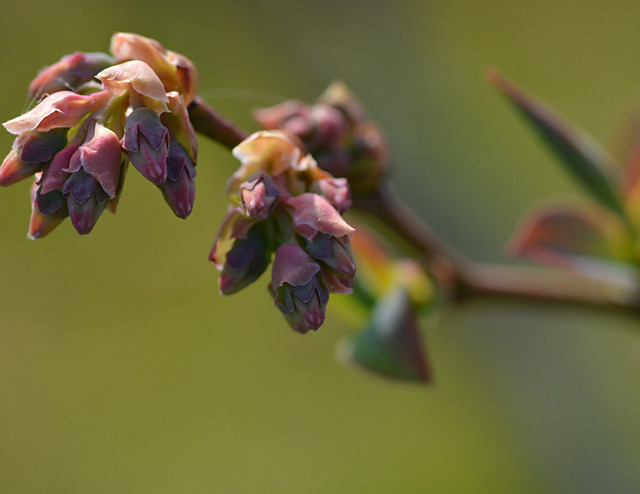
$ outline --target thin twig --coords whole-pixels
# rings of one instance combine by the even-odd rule
[[[249,134],[218,113],[217,111],[198,96],[197,96],[189,106],[189,116],[194,129],[201,134],[231,149],[245,139]]]

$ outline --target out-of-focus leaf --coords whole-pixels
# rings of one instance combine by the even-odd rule
[[[609,147],[618,162],[622,164],[626,163],[640,136],[640,101],[636,101],[622,109],[615,120],[613,130],[611,137],[608,141]]]
[[[505,77],[494,67],[485,72],[487,80],[499,90],[518,109],[575,178],[595,200],[625,220],[625,212],[618,194],[619,180],[614,158],[588,134],[551,110],[546,104],[528,93]]]
[[[351,240],[351,244],[356,262],[357,268],[357,272],[356,277],[361,289],[370,293],[373,297],[377,297],[388,290],[393,283],[395,278],[395,274],[393,268],[393,260],[390,254],[379,238],[364,226],[360,224],[353,224],[356,230]]]
[[[432,373],[427,363],[423,340],[417,322],[415,312],[405,288],[401,287],[390,292],[381,300],[373,311],[370,326],[359,333],[344,340],[339,348],[341,357],[367,370],[388,378],[428,383],[432,381]]]
[[[630,149],[625,165],[625,172],[623,186],[623,191],[627,213],[634,225],[640,225],[640,136],[637,136],[636,142]]]
[[[405,259],[398,259],[393,262],[393,268],[396,280],[399,285],[406,287],[411,304],[416,307],[426,307],[434,301],[436,293],[436,289],[432,281],[417,261],[407,258]]]
[[[633,246],[620,222],[614,217],[603,212],[587,209],[574,210],[570,209],[547,208],[530,215],[520,227],[507,246],[508,251],[512,256],[525,258],[547,266],[561,269],[583,277],[600,280],[605,279],[621,287],[634,287],[635,276],[631,267],[623,263],[631,260]]]

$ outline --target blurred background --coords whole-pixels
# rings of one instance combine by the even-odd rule
[[[79,237],[67,221],[43,241],[25,240],[30,210],[27,181],[1,191],[0,278],[0,492],[21,493],[446,493],[640,492],[640,319],[588,310],[491,302],[469,304],[424,326],[437,383],[429,388],[380,380],[340,364],[334,358],[336,342],[354,330],[330,307],[329,320],[319,332],[302,337],[289,330],[265,291],[266,278],[230,299],[217,294],[217,273],[206,257],[225,208],[222,187],[236,163],[223,148],[201,139],[195,211],[187,222],[174,218],[157,190],[135,173],[129,173],[117,216],[105,213],[90,236]],[[253,129],[250,110],[292,97],[312,102],[334,78],[346,81],[386,131],[393,149],[395,185],[400,194],[445,236],[478,261],[502,261],[502,247],[522,215],[540,198],[551,196],[581,200],[574,186],[517,115],[480,76],[487,63],[497,66],[605,142],[613,135],[620,117],[635,103],[640,89],[638,2],[581,0],[522,2],[487,0],[482,2],[315,0],[180,2],[134,0],[34,2],[5,2],[0,20],[2,83],[0,118],[7,121],[27,108],[26,86],[39,69],[74,51],[106,51],[113,31],[137,31],[192,59],[199,69],[201,96],[244,127]],[[4,132],[0,144],[8,153],[13,137]]]

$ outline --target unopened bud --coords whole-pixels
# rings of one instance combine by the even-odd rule
[[[66,129],[55,129],[48,132],[29,131],[21,133],[16,139],[13,148],[0,167],[0,185],[6,186],[17,182],[43,169],[66,144]]]
[[[304,333],[310,330],[316,330],[323,324],[325,316],[325,308],[329,297],[329,293],[320,272],[320,266],[309,257],[297,244],[288,243],[279,247],[275,255],[272,272],[272,281],[269,288],[276,305],[280,310],[291,327],[297,332]]]
[[[296,232],[308,240],[312,240],[319,233],[323,233],[338,237],[352,234],[354,230],[342,217],[338,212],[328,201],[318,194],[310,193],[305,193],[298,196],[288,199],[286,203],[294,209],[293,218],[293,225]]]
[[[280,191],[268,174],[262,172],[257,178],[243,182],[240,186],[240,197],[246,216],[252,218],[263,220],[268,218],[277,200],[280,195]]]
[[[71,175],[62,187],[62,191],[66,198],[70,218],[73,225],[77,232],[82,235],[90,233],[106,206],[109,197],[95,179],[90,175],[81,169]]]
[[[327,178],[316,181],[312,184],[311,191],[323,196],[341,215],[350,208],[351,204],[350,190],[348,182],[345,178]]]
[[[40,174],[36,174],[36,180],[31,189],[32,209],[29,226],[28,237],[33,240],[44,237],[60,224],[61,221],[68,216],[68,212],[64,198],[60,191],[53,191],[46,194],[41,194],[42,189],[41,184],[41,178]]]
[[[73,89],[77,89],[81,84],[93,80],[96,74],[114,63],[113,58],[105,53],[87,53],[78,52],[62,57],[59,61],[43,70],[34,78],[29,87],[29,97],[36,99],[42,95],[64,90]]]
[[[171,141],[169,147],[169,151],[167,159],[167,179],[165,183],[160,186],[165,200],[177,216],[184,219],[188,217],[192,210],[195,198],[195,182],[196,170],[185,148],[179,143],[175,141]]]
[[[167,159],[169,148],[169,132],[162,124],[156,112],[146,107],[139,107],[128,116],[122,146],[134,167],[146,178],[156,185],[162,185],[167,179]]]
[[[348,238],[344,237],[341,239],[325,234],[317,234],[313,240],[307,242],[306,251],[312,258],[319,260],[341,276],[345,278],[354,278],[356,271],[356,266],[352,250],[348,242]]]
[[[262,228],[258,225],[249,230],[246,238],[239,238],[235,240],[233,245],[230,250],[226,255],[226,261],[219,279],[219,284],[221,293],[228,295],[236,292],[244,288],[259,278],[269,265],[269,256],[265,239],[265,233]]]

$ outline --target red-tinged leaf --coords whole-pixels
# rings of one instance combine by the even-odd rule
[[[376,235],[365,226],[360,224],[356,224],[354,233],[351,243],[357,267],[357,282],[356,287],[369,293],[375,297],[379,296],[388,290],[394,280],[393,260],[390,253],[387,248]]]
[[[538,212],[528,217],[508,244],[508,252],[514,256],[528,259],[543,265],[564,270],[586,278],[599,279],[605,278],[620,286],[634,286],[634,273],[630,266],[625,266],[625,261],[631,260],[633,246],[624,229],[615,217],[594,210],[546,209]]]
[[[381,376],[394,379],[427,383],[432,382],[433,376],[427,362],[423,340],[407,291],[403,287],[389,293],[379,301],[373,312],[370,327],[343,342],[339,352],[347,361]]]
[[[614,158],[590,136],[586,132],[572,124],[549,108],[545,103],[528,93],[492,68],[486,72],[486,79],[492,84],[519,110],[548,146],[560,159],[564,166],[595,200],[624,219],[625,213],[619,194],[619,179]]]
[[[632,222],[636,225],[640,224],[640,138],[631,150],[627,160],[625,168],[624,187],[624,194],[626,210]]]

